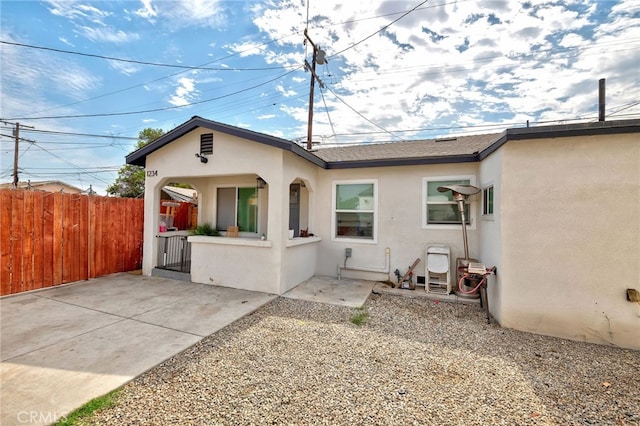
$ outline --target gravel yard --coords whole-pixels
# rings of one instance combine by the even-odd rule
[[[136,425],[326,424],[332,425],[640,425],[640,352],[528,334],[487,324],[484,312],[479,307],[398,296],[373,294],[362,310],[290,299],[279,298],[211,336],[126,385],[115,407],[95,413],[87,424]],[[356,326],[350,319],[364,313],[366,322]]]

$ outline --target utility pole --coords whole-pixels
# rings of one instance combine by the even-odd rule
[[[325,52],[317,47],[308,35],[306,28],[303,33],[313,49],[312,60],[311,66],[305,58],[305,69],[311,72],[312,76],[310,84],[309,110],[308,117],[307,151],[312,149],[312,135],[313,113],[314,92],[315,82],[317,80],[321,88],[324,88],[324,84],[320,78],[316,75],[316,63],[321,65],[327,63]]]
[[[17,121],[15,124],[14,137],[15,135],[14,163],[13,176],[13,187],[16,188],[18,187],[18,161],[19,155],[18,157],[19,141],[19,133],[20,125]]]
[[[20,138],[20,127],[34,129],[34,127],[30,126],[21,125],[17,122],[15,123],[11,123],[0,119],[0,122],[10,125],[12,124],[16,127],[13,132],[13,135],[15,139],[14,160],[13,169],[13,180],[12,184],[15,189],[18,185],[18,171],[19,149],[19,143],[21,139],[24,141],[36,143],[28,139]]]

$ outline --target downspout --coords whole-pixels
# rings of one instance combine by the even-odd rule
[[[341,278],[341,271],[343,270],[360,271],[364,272],[383,273],[389,274],[390,270],[390,249],[388,246],[385,250],[385,268],[364,267],[352,266],[347,267],[346,264],[347,258],[345,258],[344,265],[337,265],[337,277],[339,281]]]

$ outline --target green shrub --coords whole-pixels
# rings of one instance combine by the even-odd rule
[[[355,325],[359,326],[363,325],[367,322],[369,314],[366,308],[360,307],[362,308],[356,308],[356,313],[351,317],[350,321]]]
[[[191,235],[219,236],[217,235],[219,235],[218,231],[212,225],[208,223],[204,223],[200,225],[199,225],[191,231]]]

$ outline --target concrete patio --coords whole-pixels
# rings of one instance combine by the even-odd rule
[[[2,415],[0,421],[3,425],[26,424],[48,424],[91,400],[120,386],[142,373],[275,298],[274,295],[196,284],[124,273],[120,273],[88,281],[7,297],[0,299],[1,329],[0,377],[2,384],[0,391]]]
[[[1,410],[0,424],[4,425],[35,424],[50,424],[92,399],[117,388],[167,359],[274,299],[276,295],[219,287],[127,273],[120,273],[101,278],[0,298],[1,340],[0,350]],[[363,306],[376,283],[315,277],[282,296],[286,297],[354,307]]]

